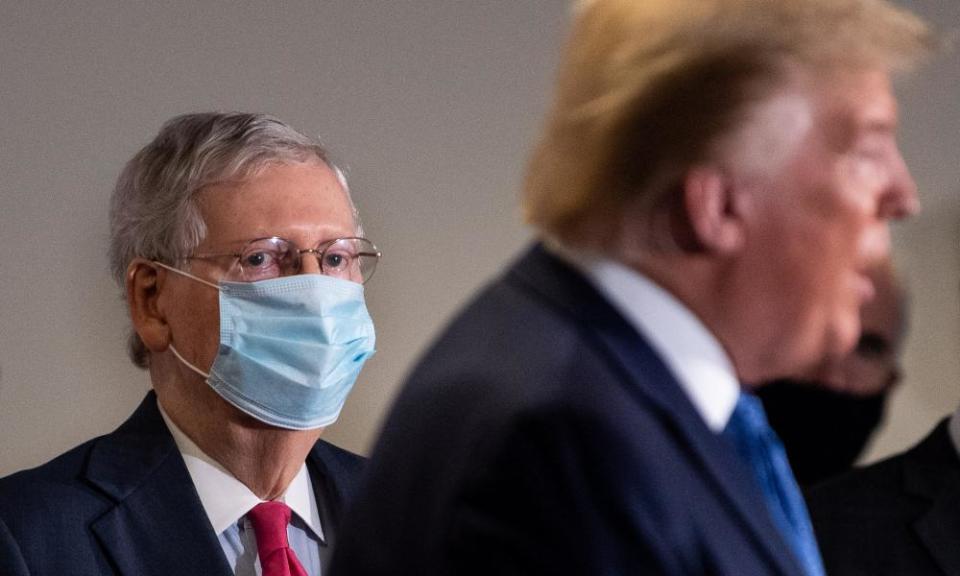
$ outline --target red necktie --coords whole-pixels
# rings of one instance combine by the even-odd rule
[[[291,516],[291,509],[282,502],[271,501],[261,503],[249,511],[247,515],[253,525],[263,576],[308,576],[293,551],[289,546],[287,535],[287,529]]]

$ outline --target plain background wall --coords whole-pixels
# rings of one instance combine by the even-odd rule
[[[368,288],[368,302],[378,326],[378,354],[366,367],[341,417],[325,437],[350,449],[366,451],[404,374],[448,316],[525,244],[531,233],[521,225],[516,202],[525,159],[546,107],[567,18],[566,0],[362,0],[263,2],[93,0],[79,3],[3,0],[0,4],[0,109],[3,113],[0,176],[0,475],[38,464],[87,438],[112,430],[130,413],[149,387],[147,374],[134,368],[125,357],[126,313],[106,264],[108,196],[121,166],[171,115],[198,110],[250,110],[274,113],[306,132],[320,135],[347,171],[368,232],[385,253],[381,266]],[[895,397],[890,421],[871,453],[874,457],[912,444],[958,401],[960,177],[960,67],[956,55],[942,58],[902,86],[903,148],[922,190],[925,213],[897,230],[897,250],[913,293],[913,321],[907,350],[906,381]],[[907,3],[945,29],[960,24],[960,3],[947,0],[918,0]]]

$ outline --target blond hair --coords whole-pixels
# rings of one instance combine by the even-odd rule
[[[586,222],[607,221],[629,201],[646,217],[669,211],[679,195],[673,193],[688,168],[711,158],[711,147],[743,121],[750,108],[784,81],[787,65],[798,65],[811,71],[880,66],[894,70],[909,67],[933,48],[933,37],[922,19],[883,0],[581,0],[575,7],[573,28],[560,68],[556,96],[542,136],[529,164],[524,189],[524,217],[544,234],[567,243],[603,243],[606,238],[585,238]],[[614,229],[600,226],[600,233],[615,234]]]

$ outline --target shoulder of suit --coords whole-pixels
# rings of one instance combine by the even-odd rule
[[[76,507],[84,509],[99,509],[110,501],[107,497],[83,480],[83,471],[88,460],[90,451],[100,438],[94,438],[72,449],[39,466],[17,472],[0,479],[0,515],[11,528],[21,522],[30,522],[30,518],[57,517],[62,515],[64,503],[69,502]]]
[[[324,440],[319,440],[313,447],[312,454],[315,458],[319,458],[324,464],[341,469],[358,472],[362,470],[367,460],[365,457],[344,449]]]
[[[807,492],[807,500],[813,516],[861,513],[869,514],[873,511],[887,507],[910,495],[928,493],[937,487],[924,485],[928,479],[938,483],[950,469],[958,473],[958,459],[947,434],[945,422],[941,422],[920,442],[906,451],[892,456],[873,464],[853,470],[814,487]]]
[[[807,498],[811,508],[815,508],[821,503],[828,504],[839,501],[863,500],[877,498],[885,498],[880,494],[888,494],[899,489],[902,484],[902,472],[906,454],[899,454],[879,462],[863,467],[854,469],[835,478],[826,481],[813,487],[807,491]]]
[[[47,462],[35,467],[18,471],[0,479],[0,496],[7,490],[14,487],[21,488],[29,488],[37,483],[45,480],[60,481],[74,478],[84,465],[89,453],[95,444],[104,437],[101,436],[87,441],[55,457]]]

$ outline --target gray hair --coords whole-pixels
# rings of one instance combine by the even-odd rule
[[[331,163],[326,150],[319,142],[302,134],[277,118],[262,114],[206,112],[181,115],[168,120],[154,139],[137,153],[126,165],[117,180],[110,203],[110,235],[109,258],[112,275],[124,293],[128,265],[137,257],[174,264],[190,256],[206,235],[206,228],[197,201],[198,192],[209,186],[227,181],[243,181],[270,164],[291,164],[317,161],[325,163],[337,174],[352,208],[358,236],[362,233],[358,214],[342,171]],[[148,351],[136,332],[131,331],[128,352],[135,365],[146,369],[148,362]]]

